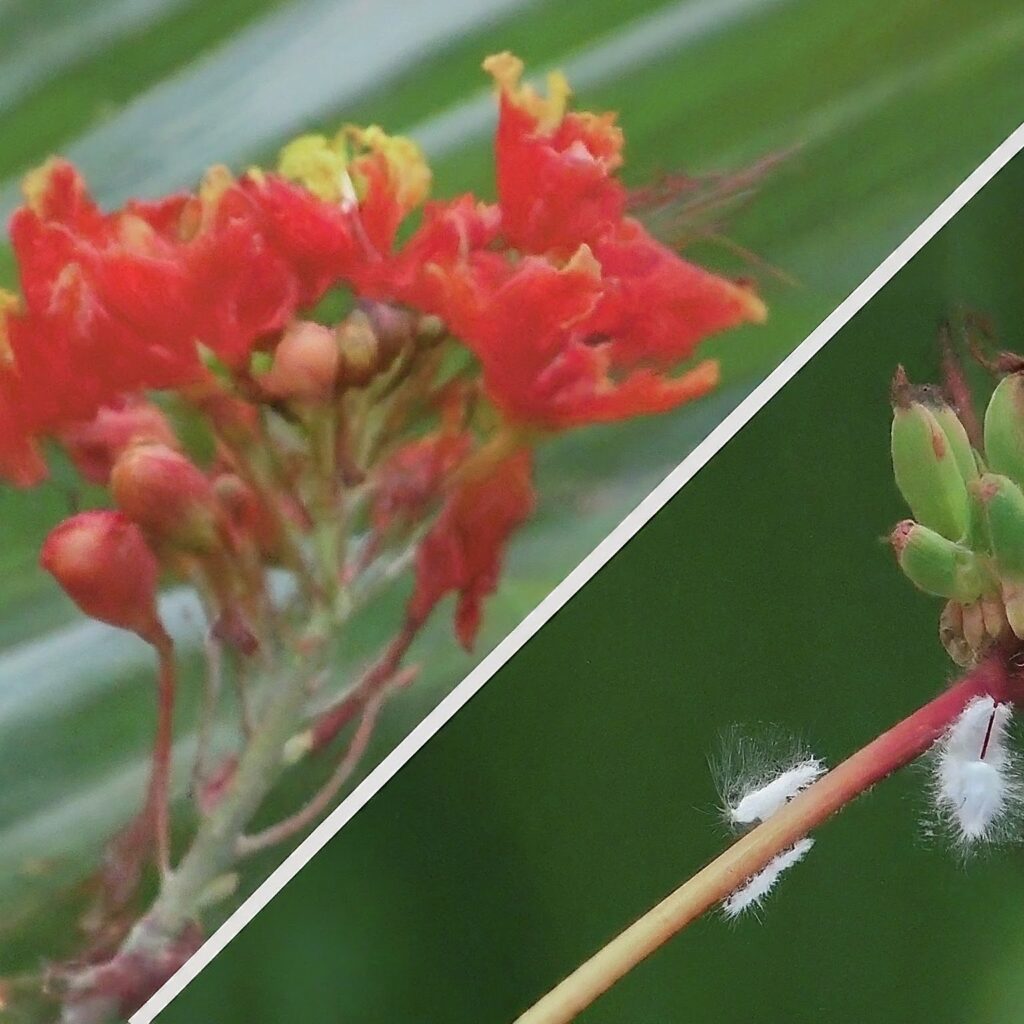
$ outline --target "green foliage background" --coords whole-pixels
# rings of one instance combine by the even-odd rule
[[[1019,122],[1024,96],[1024,13],[1010,0],[939,6],[926,0],[689,0],[384,3],[366,8],[333,0],[8,0],[0,5],[0,205],[13,202],[19,173],[54,149],[80,155],[104,200],[192,182],[199,162],[266,160],[285,136],[268,138],[257,116],[226,104],[233,83],[253,81],[288,133],[352,118],[422,137],[435,161],[438,195],[489,187],[491,164],[481,56],[509,46],[537,69],[560,63],[576,73],[581,103],[620,109],[629,142],[627,176],[637,185],[663,170],[729,170],[773,151],[801,147],[729,225],[729,235],[799,280],[795,287],[763,279],[773,319],[707,347],[722,357],[726,383],[716,396],[669,418],[570,435],[541,454],[541,513],[516,543],[477,654],[485,653],[790,349]],[[450,773],[414,774],[421,789],[361,815],[327,884],[345,901],[313,900],[299,941],[246,938],[249,957],[270,941],[277,970],[238,969],[238,984],[205,984],[211,1018],[237,1019],[500,1020],[715,848],[711,819],[690,812],[710,804],[702,765],[711,731],[739,716],[776,717],[841,752],[940,679],[945,666],[932,644],[930,610],[901,591],[870,541],[896,516],[883,460],[862,435],[884,421],[880,386],[892,361],[916,350],[927,364],[933,319],[960,298],[1001,311],[997,272],[1020,250],[1007,226],[1019,222],[1019,190],[977,230],[970,259],[941,258],[916,301],[894,307],[871,341],[834,347],[850,354],[838,401],[863,386],[856,430],[802,382],[789,430],[739,459],[740,440],[725,455],[742,466],[681,525],[652,527],[646,571],[618,584],[630,602],[554,644],[555,626],[544,665],[517,658],[518,683],[497,680],[453,729],[473,734],[448,755]],[[0,493],[0,975],[33,969],[41,957],[74,949],[70,891],[140,792],[152,719],[147,653],[109,631],[86,627],[34,565],[39,541],[69,501],[60,483],[29,494]],[[673,984],[631,989],[642,1001],[599,1019],[675,1019],[672,998],[710,1021],[753,1012],[738,983],[707,988],[715,959],[778,979],[780,958],[826,957],[805,931],[830,881],[860,920],[886,877],[880,866],[922,851],[873,817],[871,857],[841,864],[823,855],[807,866],[804,910],[795,891],[770,926],[792,930],[747,950],[715,925],[662,958]],[[378,759],[477,661],[456,652],[441,618],[415,652],[427,668],[417,687],[392,708],[373,754]],[[1002,913],[998,892],[941,883],[945,860],[930,883],[908,861],[896,892],[919,895],[912,911],[929,912],[942,892],[961,893],[983,923]],[[369,10],[394,10],[394,27],[435,24],[431,44],[399,64],[372,66],[388,25]],[[386,636],[400,593],[357,622],[342,674],[356,669]],[[338,69],[368,69],[344,94],[333,65],[303,66],[303,51],[321,23]],[[875,630],[830,636],[857,621],[840,602],[861,602],[908,640],[886,644]],[[849,969],[867,989],[889,973],[882,942],[851,940],[846,951],[878,960]],[[930,939],[915,976],[950,980],[947,940]],[[799,1012],[797,982],[758,1019],[842,1019]],[[837,538],[811,515],[815,499],[858,524]],[[721,247],[704,246],[694,255],[733,274],[751,269]],[[811,458],[833,428],[860,457],[858,477],[848,450]],[[663,613],[660,635],[691,645],[689,666],[650,640]],[[280,807],[316,783],[316,769],[277,798]],[[816,651],[831,674],[809,673],[798,652]],[[299,102],[311,75],[325,79],[316,102]],[[476,706],[501,695],[509,704],[485,718]],[[713,626],[723,661],[701,645]],[[252,868],[246,887],[272,867],[274,857]],[[301,964],[326,974],[299,984]],[[627,642],[630,607],[637,618],[633,647]],[[840,703],[829,713],[818,699],[823,691]],[[707,989],[706,1011],[689,1001]]]

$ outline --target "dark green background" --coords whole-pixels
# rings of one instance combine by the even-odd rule
[[[961,214],[406,766],[162,1016],[161,1024],[199,1021],[494,1022],[509,1021],[563,974],[715,853],[723,844],[706,760],[729,723],[773,722],[803,737],[833,763],[932,695],[952,672],[935,636],[937,602],[911,591],[878,538],[905,513],[891,480],[887,454],[889,373],[900,359],[919,380],[936,375],[936,323],[960,302],[994,314],[1008,345],[1020,344],[1024,312],[1024,160],[1019,159]],[[760,922],[707,920],[672,942],[585,1015],[588,1022],[779,1022],[928,1022],[1014,1024],[1020,1020],[1021,966],[1024,858],[1016,848],[962,866],[945,846],[922,838],[924,773],[913,769],[890,781],[821,830],[816,850],[782,885]]]
[[[798,280],[792,287],[761,275],[772,319],[707,346],[723,359],[723,389],[673,416],[564,435],[539,460],[539,513],[513,544],[502,589],[491,603],[477,656],[458,652],[443,614],[413,651],[425,669],[417,684],[390,707],[367,763],[378,760],[764,375],[952,190],[1021,120],[1024,109],[1024,14],[1018,0],[744,0],[534,0],[462,36],[457,33],[341,100],[331,92],[293,123],[294,132],[354,119],[419,135],[487,92],[481,56],[511,46],[534,68],[587,66],[580,103],[620,110],[628,138],[626,178],[641,185],[660,170],[729,171],[772,152],[798,148],[756,198],[728,221],[729,235]],[[360,855],[380,876],[350,866],[332,882],[352,885],[330,919],[348,937],[324,939],[315,927],[277,951],[343,982],[348,1003],[326,989],[327,1018],[382,1019],[388,996],[426,1007],[443,992],[473,1012],[483,991],[510,1008],[547,983],[714,848],[708,802],[703,764],[708,738],[687,731],[698,710],[716,722],[734,719],[744,673],[723,674],[707,652],[707,668],[651,671],[631,661],[619,614],[561,653],[562,664],[539,679],[544,698],[524,692],[519,728],[537,736],[537,748],[464,764],[445,790],[429,785],[400,818],[440,821],[469,856],[452,870],[424,839],[387,837]],[[74,953],[78,899],[68,887],[94,866],[103,842],[140,800],[152,727],[152,667],[146,649],[102,628],[78,634],[80,616],[36,565],[38,542],[69,505],[63,488],[53,485],[28,494],[0,490],[0,976],[38,969],[41,959]],[[220,137],[261,127],[222,104],[222,92],[202,87],[202,70],[213,61],[228,84],[245,74],[274,101],[293,95],[307,70],[291,15],[328,10],[333,0],[7,0],[0,5],[0,202],[10,196],[22,171],[51,152],[93,147],[89,178],[107,201],[146,190],[145,166],[159,165],[176,187],[193,184],[182,121],[210,140],[203,162],[267,160],[284,137],[225,149]],[[624,759],[647,771],[640,801],[610,747],[587,758],[595,786],[566,806],[556,789],[538,805],[528,781],[549,778],[540,753],[562,762],[545,738],[568,739],[603,721],[608,729],[641,724],[689,757],[695,797],[644,743]],[[672,537],[688,547],[681,563],[660,550],[655,563],[697,602],[730,563],[703,509],[695,527]],[[469,187],[493,194],[488,123],[478,133],[431,152],[442,197]],[[872,540],[896,512],[872,504],[860,535],[836,542],[791,538],[792,550],[851,551],[848,575],[897,588]],[[712,617],[731,635],[724,653],[782,670],[798,642],[789,624],[764,636],[719,606]],[[355,623],[338,677],[342,685],[389,635],[403,595],[396,592]],[[127,148],[95,148],[120,119],[169,88],[179,90],[171,124],[154,119]],[[234,45],[279,16],[276,42],[298,57],[290,69],[240,59]],[[754,520],[738,532],[765,527],[764,459],[753,459],[728,493]],[[729,608],[782,610],[765,577],[748,581],[731,566]],[[473,917],[512,895],[521,936],[516,949],[488,945],[499,924]],[[835,574],[822,565],[811,623],[827,650],[833,626]],[[334,40],[339,63],[358,61],[379,43],[356,17]],[[818,466],[785,500],[802,509],[809,490],[850,486],[867,505],[870,496],[854,482],[835,483],[840,467]],[[547,864],[554,820],[575,834],[562,850],[578,867],[544,879],[531,863]],[[279,794],[266,819],[293,807],[328,767],[326,759]],[[179,732],[187,745],[197,690],[195,653],[187,654]],[[911,633],[934,660],[927,679],[943,670],[931,643],[931,611],[894,589],[927,627]],[[629,821],[636,806],[659,807],[689,838]],[[744,274],[752,268],[720,247],[703,245],[695,255],[717,269]],[[814,712],[793,716],[813,737],[841,751],[866,733],[859,720],[839,742],[815,731]],[[888,340],[927,349],[928,339],[902,315]],[[857,683],[900,696],[904,667],[887,664],[888,675]],[[607,667],[610,691],[636,695],[636,704],[609,713],[599,673]],[[664,603],[669,631],[696,641],[683,608]],[[290,982],[283,958],[281,999],[316,999],[318,989]],[[673,716],[635,689],[652,677],[672,700]],[[693,10],[706,20],[697,35],[661,33],[658,24],[682,25]],[[281,858],[276,852],[250,866],[243,893]],[[801,429],[813,438],[839,421],[808,414]],[[280,1010],[264,992],[249,1017],[278,1019]],[[793,900],[827,860],[817,855],[793,885]],[[948,274],[933,285],[952,302],[963,278]],[[615,907],[605,893],[617,877],[634,887]],[[653,35],[666,44],[655,59],[635,42]],[[605,871],[597,857],[623,857],[630,869]],[[454,0],[431,0],[430,17],[444,19]],[[862,643],[835,654],[840,665],[861,657]],[[634,589],[641,617],[661,610]],[[646,660],[658,649],[648,635],[636,643]],[[511,803],[491,796],[497,783],[512,786]],[[497,735],[515,740],[516,723],[502,719]],[[0,251],[0,277],[12,278],[9,255]],[[797,681],[833,691],[836,678]],[[568,687],[575,676],[585,685],[585,699]],[[767,706],[750,715],[790,718]],[[420,931],[434,920],[442,941]],[[994,227],[1020,208],[1010,201]],[[623,791],[628,808],[610,811]],[[872,375],[872,402],[883,393]]]

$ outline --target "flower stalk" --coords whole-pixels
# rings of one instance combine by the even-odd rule
[[[835,767],[740,839],[605,946],[517,1019],[515,1024],[567,1024],[636,966],[683,929],[721,902],[774,859],[874,785],[928,751],[942,737],[973,699],[986,696],[1009,704],[1024,699],[1024,678],[1011,651],[994,652],[955,684]]]

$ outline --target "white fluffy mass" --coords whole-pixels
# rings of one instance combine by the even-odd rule
[[[731,805],[725,809],[732,825],[749,825],[765,821],[800,792],[819,778],[825,772],[825,766],[818,758],[810,757],[784,770],[774,778],[744,793]]]
[[[786,870],[803,859],[813,846],[815,840],[806,836],[794,845],[773,858],[763,870],[751,878],[729,896],[722,904],[723,913],[727,918],[734,919],[745,911],[758,909]]]
[[[756,735],[734,730],[724,736],[721,756],[713,763],[721,796],[723,815],[728,826],[735,832],[745,831],[768,820],[789,802],[819,779],[827,770],[823,762],[801,745],[777,732]],[[805,837],[775,856],[760,872],[744,881],[721,905],[726,918],[734,919],[746,911],[758,909],[778,882],[782,874],[806,855],[813,845],[812,838]]]
[[[934,765],[934,796],[940,816],[950,823],[962,844],[970,845],[999,838],[1014,806],[1019,802],[1019,785],[1008,742],[1008,730],[1012,715],[1012,705],[994,702],[991,697],[983,696],[972,700],[936,746]]]

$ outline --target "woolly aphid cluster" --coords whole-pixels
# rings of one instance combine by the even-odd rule
[[[930,792],[936,815],[962,851],[975,849],[982,844],[1002,841],[1015,835],[1024,799],[1018,755],[1012,749],[1010,731],[1013,709],[1010,704],[998,702],[988,695],[973,698],[933,746],[929,758],[932,778]],[[745,738],[743,760],[748,761],[747,776],[724,779],[723,817],[734,832],[743,832],[765,822],[824,775],[827,769],[822,761],[801,751],[780,762],[776,757],[769,768],[749,764],[753,750],[750,740]],[[776,886],[783,874],[807,855],[815,842],[807,835],[775,856],[760,872],[744,881],[721,905],[725,917],[733,919],[748,911],[757,911]]]

